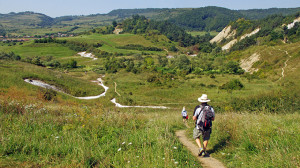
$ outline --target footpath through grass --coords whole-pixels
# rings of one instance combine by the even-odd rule
[[[181,122],[181,118],[174,118],[174,111],[156,110],[126,109],[103,109],[101,105],[98,107],[90,107],[82,105],[66,106],[61,105],[57,106],[45,105],[36,103],[32,104],[23,104],[5,101],[1,103],[0,120],[1,124],[0,127],[1,131],[0,136],[1,143],[0,150],[0,167],[8,167],[12,166],[21,167],[31,166],[54,167],[152,167],[201,167],[194,157],[184,148],[176,138],[174,131],[184,126]]]
[[[300,167],[300,156],[299,154],[300,148],[299,144],[300,140],[300,125],[299,127],[300,116],[299,111],[298,113],[288,114],[279,114],[257,113],[253,114],[247,113],[236,113],[216,114],[216,119],[213,123],[213,127],[210,142],[209,140],[208,151],[214,157],[220,160],[228,167]],[[193,124],[190,120],[190,125],[191,127],[188,132],[188,135],[193,142],[192,136]]]

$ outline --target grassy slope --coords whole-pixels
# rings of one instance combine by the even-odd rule
[[[236,97],[246,97],[260,93],[267,93],[281,88],[286,85],[288,80],[296,83],[298,79],[299,69],[297,62],[299,58],[299,52],[296,44],[292,44],[267,48],[263,47],[252,48],[231,57],[236,59],[249,56],[254,52],[260,51],[265,61],[273,54],[278,54],[278,58],[286,58],[283,52],[275,52],[276,48],[285,49],[293,56],[287,70],[287,76],[282,81],[262,79],[249,81],[238,76],[228,75],[216,75],[216,79],[205,76],[199,77],[191,75],[186,78],[173,81],[164,86],[156,86],[145,82],[149,74],[145,73],[135,75],[128,73],[108,74],[105,78],[105,84],[110,87],[106,97],[90,101],[78,101],[61,94],[55,102],[44,102],[37,87],[26,84],[21,79],[25,77],[33,76],[53,84],[60,85],[69,89],[75,88],[92,94],[102,88],[88,81],[100,76],[89,71],[86,76],[82,70],[65,74],[23,63],[1,61],[0,69],[2,79],[0,97],[1,103],[0,110],[1,130],[0,137],[2,145],[0,149],[0,167],[13,165],[26,166],[79,166],[86,166],[95,165],[101,167],[113,166],[118,167],[131,167],[135,166],[144,167],[191,167],[199,165],[191,155],[183,148],[174,135],[176,129],[184,128],[181,122],[180,111],[185,104],[190,116],[198,97],[203,93],[207,93],[212,100],[211,104],[227,106],[223,101]],[[299,167],[299,155],[295,152],[299,151],[299,133],[296,125],[299,120],[299,112],[289,115],[262,114],[234,113],[227,113],[221,114],[218,110],[210,145],[213,155],[225,162],[230,167],[252,167],[258,165],[262,167],[266,166],[281,167],[285,166],[292,167]],[[92,42],[102,41],[113,46],[131,44],[131,38],[136,37],[130,35],[114,36],[116,35],[100,36],[80,36],[71,40]],[[51,49],[40,49],[41,45],[37,48],[28,43],[23,46],[1,47],[3,49],[30,56],[36,51],[42,55],[51,54]],[[125,105],[165,105],[173,108],[168,110],[126,109],[113,108],[113,104],[108,101],[115,96],[118,102]],[[245,86],[243,90],[230,93],[216,89],[217,87],[232,79],[240,79]],[[65,51],[66,56],[69,51],[58,46],[50,46],[61,52],[52,55],[60,60],[73,58],[72,53],[66,57],[59,53]],[[91,66],[101,64],[101,60],[94,62],[83,57],[81,63]],[[118,84],[117,89],[121,97],[114,93],[114,81]],[[153,44],[146,40],[140,40],[142,45]],[[280,60],[277,69],[279,75],[281,66],[284,61]],[[193,126],[193,122],[189,121],[190,126]],[[271,76],[268,70],[265,74]],[[9,102],[13,99],[15,103]],[[127,143],[132,142],[132,146]]]
[[[156,42],[151,41],[150,39],[145,39],[143,36],[139,35],[127,34],[113,35],[115,34],[107,35],[93,34],[91,35],[86,35],[78,36],[70,38],[65,38],[65,39],[73,41],[91,43],[97,43],[99,42],[105,44],[101,47],[99,47],[100,50],[112,53],[118,52],[119,53],[127,54],[132,53],[141,53],[143,52],[151,54],[166,54],[166,52],[164,51],[146,51],[130,50],[115,48],[124,46],[128,44],[136,44],[141,45],[145,47],[155,47],[162,48],[160,44],[168,45],[166,41],[168,40],[160,36],[160,40]]]
[[[22,111],[19,104],[1,104],[6,108],[1,108],[1,130],[6,130],[1,132],[0,136],[2,143],[0,150],[1,157],[0,164],[1,167],[16,165],[19,167],[28,166],[70,166],[91,167],[89,166],[103,167],[107,167],[111,166],[116,167],[177,167],[201,167],[196,160],[180,143],[176,138],[174,134],[175,129],[182,126],[180,118],[172,119],[173,111],[170,112],[162,110],[121,109],[105,108],[98,102],[88,106],[84,103],[69,103],[65,105],[63,102],[51,103],[37,101],[27,105]],[[11,123],[15,124],[11,128]]]
[[[21,56],[22,58],[26,57],[41,56],[39,57],[48,56],[52,56],[57,59],[58,58],[73,56],[73,55],[77,53],[73,51],[66,47],[64,47],[58,44],[35,44],[31,42],[29,43],[25,43],[22,45],[18,45],[10,47],[8,46],[0,46],[0,50],[5,52],[12,51],[16,54]]]
[[[193,36],[203,36],[207,33],[210,33],[210,35],[215,36],[220,32],[212,31],[208,32],[204,31],[192,31],[187,33],[191,34]]]
[[[11,87],[15,87],[19,90],[30,90],[34,89],[35,93],[32,94],[39,94],[38,89],[39,87],[28,84],[23,81],[24,78],[38,79],[53,85],[55,85],[71,95],[82,96],[92,96],[101,94],[104,90],[103,88],[87,80],[80,80],[79,78],[75,78],[60,72],[52,71],[42,67],[40,67],[30,64],[19,62],[11,62],[1,61],[0,64],[1,74],[1,78],[6,80],[1,80],[0,85],[4,92]],[[21,96],[20,99],[24,99]],[[95,80],[97,79],[92,79]]]
[[[268,82],[264,80],[255,80],[249,81],[236,75],[216,75],[216,78],[211,78],[208,76],[203,76],[199,78],[193,75],[185,79],[181,79],[174,81],[170,82],[164,86],[157,86],[153,84],[147,82],[147,78],[150,74],[145,73],[137,75],[129,73],[124,72],[114,75],[107,75],[106,78],[107,83],[111,85],[115,82],[118,84],[117,91],[123,96],[119,97],[121,104],[127,104],[129,99],[133,100],[132,104],[141,105],[151,104],[156,105],[163,105],[177,107],[181,108],[182,105],[186,104],[190,104],[195,105],[197,102],[197,98],[203,93],[209,94],[215,104],[219,104],[225,100],[232,97],[246,97],[250,94],[256,94],[264,92],[269,92],[272,90],[280,88],[274,83]],[[232,79],[239,79],[245,86],[244,90],[238,91],[234,91],[230,93],[226,92],[227,91],[216,89],[220,86]],[[132,92],[132,95],[128,94]]]
[[[209,152],[212,153],[212,156],[217,158],[224,162],[227,167],[299,167],[299,162],[300,156],[298,151],[300,150],[298,142],[300,141],[299,123],[300,115],[297,113],[287,115],[279,114],[268,114],[260,112],[260,113],[251,114],[247,113],[234,113],[216,114],[216,119],[213,124],[213,128],[209,145]],[[192,140],[192,132],[193,128],[190,128],[187,135]],[[191,120],[188,124],[193,127],[193,123]]]

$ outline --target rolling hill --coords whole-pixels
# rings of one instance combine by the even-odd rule
[[[214,31],[212,30],[220,31],[229,23],[243,17],[247,19],[255,20],[263,18],[273,14],[277,14],[288,15],[299,11],[299,8],[280,8],[262,9],[240,10],[233,10],[217,7],[204,7],[202,8],[188,8],[166,9],[167,8],[159,9],[120,9],[114,10],[106,14],[96,14],[84,16],[61,16],[63,17],[52,18],[43,14],[31,12],[25,12],[4,14],[0,14],[0,23],[8,34],[15,35],[41,35],[62,32],[77,33],[86,31],[96,27],[108,25],[112,23],[112,21],[121,21],[124,19],[136,14],[146,16],[146,18],[154,20],[166,20],[177,25],[189,30],[208,31]],[[75,25],[77,29],[74,29]]]

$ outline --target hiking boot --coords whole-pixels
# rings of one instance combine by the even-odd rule
[[[204,157],[210,157],[210,154],[205,151],[204,153]]]
[[[203,148],[200,148],[198,154],[198,156],[203,156],[201,155],[205,152]]]

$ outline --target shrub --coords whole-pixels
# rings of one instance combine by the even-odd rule
[[[239,90],[245,87],[244,86],[238,79],[233,79],[235,80],[232,80],[226,83],[219,87],[220,89],[229,90]]]
[[[16,54],[13,52],[8,53],[2,52],[0,52],[0,61],[1,59],[4,60],[19,60],[22,58],[18,55],[14,55]]]
[[[56,91],[54,91],[51,89],[45,89],[47,90],[42,90],[43,98],[44,100],[48,101],[55,100],[56,95],[57,95]]]

